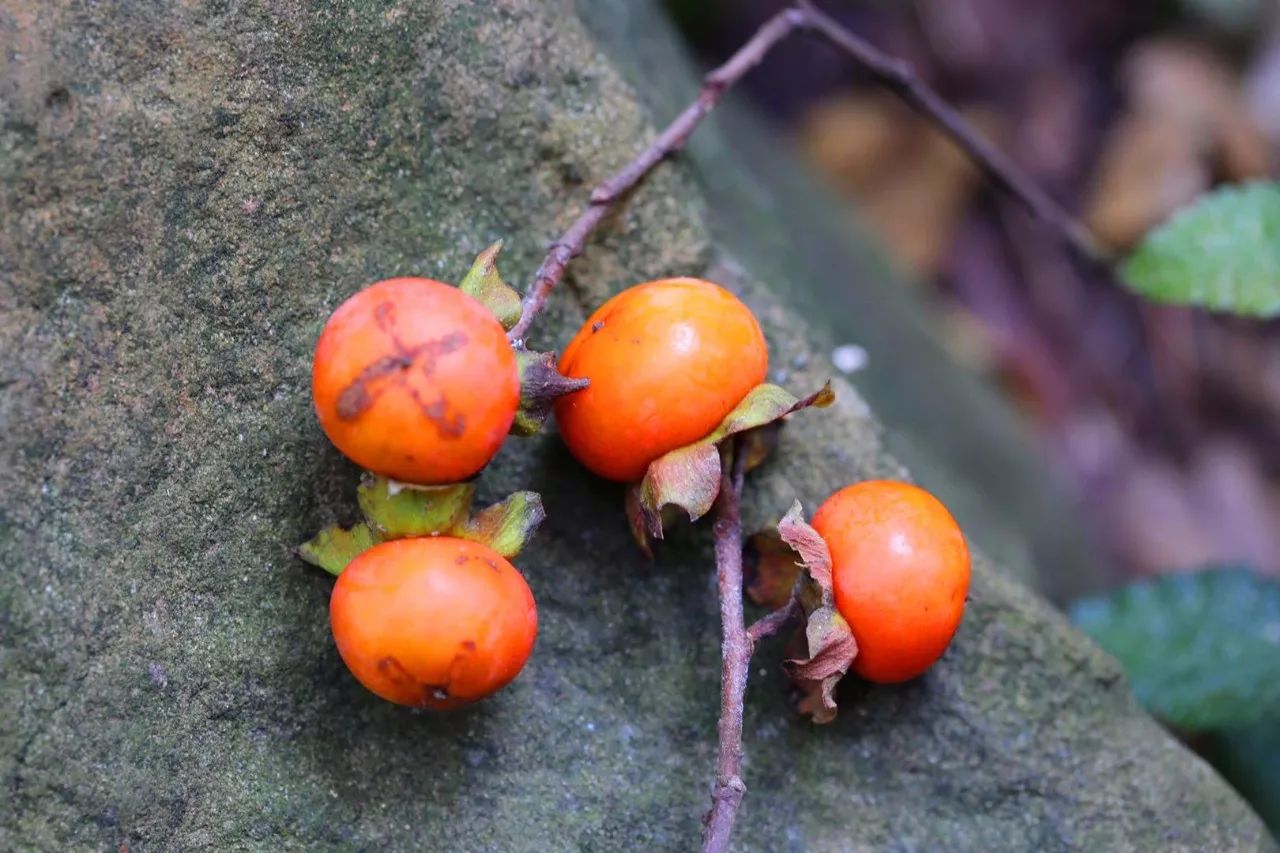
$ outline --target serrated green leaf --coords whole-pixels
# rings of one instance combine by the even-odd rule
[[[509,330],[518,322],[521,312],[521,299],[518,293],[504,282],[497,270],[496,259],[503,245],[502,241],[497,241],[478,255],[472,267],[459,285],[459,289],[483,304],[492,312],[504,329]]]
[[[514,493],[500,503],[487,507],[455,530],[454,536],[483,543],[505,558],[513,558],[520,552],[546,517],[541,497],[538,493],[531,491],[522,491]]]
[[[475,484],[467,483],[425,487],[395,484],[386,477],[367,475],[363,478],[357,493],[358,504],[369,526],[385,539],[444,534],[462,524],[467,518],[475,492]]]
[[[1130,288],[1155,301],[1196,306],[1255,317],[1280,316],[1280,183],[1260,182],[1221,189],[1207,194],[1146,236],[1122,269],[1123,279]]]
[[[324,529],[312,539],[300,546],[298,552],[302,559],[336,576],[357,556],[380,541],[378,537],[364,524],[358,524],[348,529],[335,525]]]
[[[1246,569],[1226,568],[1171,575],[1135,583],[1109,596],[1080,601],[1071,610],[1074,621],[1124,664],[1138,697],[1154,714],[1183,729],[1198,730],[1248,726],[1270,719],[1280,725],[1280,584],[1261,578]]]

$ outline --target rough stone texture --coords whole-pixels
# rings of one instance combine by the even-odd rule
[[[706,800],[717,694],[717,631],[706,528],[680,530],[649,565],[629,545],[615,489],[584,476],[551,436],[509,444],[481,481],[485,498],[524,486],[543,491],[551,520],[521,563],[540,602],[541,636],[531,665],[506,692],[472,710],[439,717],[379,703],[348,677],[327,636],[328,578],[293,558],[291,547],[323,524],[353,515],[355,471],[325,443],[308,408],[309,350],[328,312],[362,283],[394,273],[456,278],[491,239],[508,238],[504,269],[527,277],[547,239],[568,220],[589,182],[624,160],[651,131],[650,117],[602,49],[616,5],[589,5],[594,37],[566,2],[179,2],[0,2],[0,417],[4,434],[0,516],[0,849],[688,849]],[[922,681],[892,689],[850,685],[838,723],[815,729],[787,713],[773,644],[759,655],[747,722],[749,794],[738,836],[742,849],[1252,849],[1268,847],[1262,826],[1214,774],[1137,710],[1114,664],[1068,627],[1053,610],[979,559],[971,608],[952,652]],[[713,208],[676,168],[647,183],[556,296],[537,337],[557,342],[604,293],[644,277],[719,266],[765,318],[776,365],[797,365],[787,383],[807,390],[831,372],[797,315],[715,231]],[[786,430],[781,455],[753,479],[750,515],[759,522],[797,495],[811,503],[851,478],[899,471],[858,393],[842,382],[836,410],[802,415]],[[741,224],[769,246],[771,219]]]

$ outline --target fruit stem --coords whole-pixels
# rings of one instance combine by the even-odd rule
[[[761,618],[747,628],[747,637],[753,646],[761,640],[776,633],[792,621],[804,616],[804,609],[794,589],[791,596],[786,604]]]
[[[753,646],[744,624],[742,555],[743,545],[740,504],[746,457],[740,437],[735,437],[730,445],[731,464],[723,466],[722,485],[716,501],[715,551],[722,626],[722,662],[721,709],[718,726],[719,742],[716,779],[712,794],[712,806],[705,820],[703,847],[704,853],[720,853],[727,850],[735,819],[746,789],[741,777],[744,696]]]

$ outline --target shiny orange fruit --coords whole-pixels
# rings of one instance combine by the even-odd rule
[[[572,378],[588,377],[591,386],[560,398],[554,407],[560,432],[568,448],[589,470],[607,479],[624,482],[639,481],[654,458],[708,435],[751,389],[765,380],[768,348],[757,319],[737,297],[716,284],[692,278],[673,278],[636,285],[611,298],[590,317],[564,351],[559,363],[560,372]]]
[[[970,557],[963,533],[947,509],[927,491],[908,483],[892,481],[865,481],[845,488],[832,495],[815,513],[812,525],[826,542],[832,555],[834,596],[839,613],[848,621],[859,650],[852,669],[867,680],[883,683],[901,682],[920,675],[943,654],[961,622],[970,580]]]
[[[484,544],[447,537],[399,539],[378,544],[355,558],[339,576],[330,601],[331,629],[342,659],[360,682],[378,696],[400,704],[444,710],[459,707],[494,693],[518,675],[532,651],[538,626],[534,598],[522,575],[506,560]]]
[[[329,318],[317,343],[312,374],[313,402],[322,428],[338,449],[360,466],[403,482],[438,485],[463,480],[477,473],[499,449],[511,426],[519,400],[519,380],[515,357],[500,324],[484,306],[452,286],[428,279],[398,278],[375,283],[346,300]]]

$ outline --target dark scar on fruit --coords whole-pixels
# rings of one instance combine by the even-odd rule
[[[339,418],[346,421],[353,420],[368,410],[386,387],[395,385],[405,389],[423,414],[443,438],[459,438],[465,430],[466,418],[458,413],[449,417],[447,400],[443,396],[428,403],[408,380],[407,374],[416,364],[426,378],[433,374],[438,359],[462,348],[469,340],[465,334],[456,331],[437,339],[429,340],[414,346],[407,346],[395,330],[395,309],[391,302],[381,302],[374,309],[375,320],[380,330],[390,338],[395,352],[370,363],[340,393],[335,407]]]
[[[397,683],[416,683],[417,681],[394,656],[386,656],[379,660],[377,664],[377,669]]]
[[[468,639],[461,642],[460,651],[456,652],[450,664],[448,679],[444,684],[422,684],[422,706],[429,706],[432,701],[443,701],[450,698],[449,685],[456,676],[456,670],[466,659],[469,653],[474,653],[477,648],[476,641]]]

